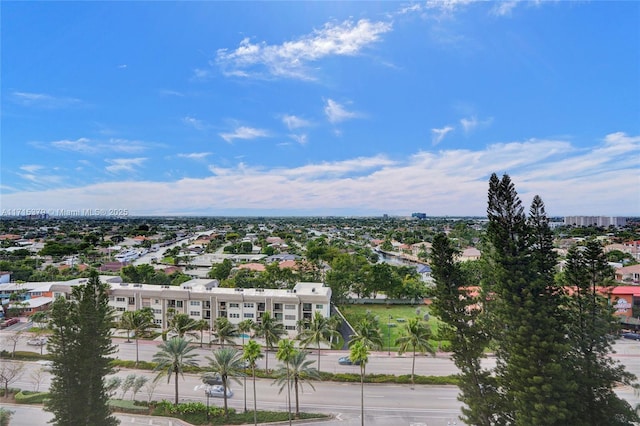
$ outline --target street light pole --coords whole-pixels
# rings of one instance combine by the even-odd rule
[[[209,388],[208,387],[205,389],[206,399],[206,417],[208,423],[210,419],[209,404],[209,391],[208,393]]]
[[[391,320],[392,318],[390,314],[387,326],[388,330],[388,356],[390,356],[391,338],[390,327],[391,329]]]

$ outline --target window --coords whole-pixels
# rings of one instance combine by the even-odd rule
[[[116,311],[120,312],[124,312],[126,309],[123,307],[119,307],[115,309],[117,310]]]
[[[282,310],[282,304],[280,303],[275,303],[274,305],[274,309],[275,311],[279,311]]]
[[[193,301],[190,301],[190,306],[200,306],[200,301],[195,300],[191,300]]]
[[[229,316],[229,318],[240,318],[240,314],[238,313],[230,313]]]
[[[135,297],[129,297],[128,300],[128,304],[130,305],[134,305],[135,303]]]
[[[160,319],[154,319],[154,324],[159,325],[161,326],[162,324],[162,320]]]
[[[286,325],[285,328],[285,330],[296,330],[296,326]]]
[[[160,303],[159,299],[154,299],[154,302],[153,303],[157,305],[157,304],[161,304]]]
[[[183,307],[183,301],[176,301],[176,307],[181,308]]]
[[[317,304],[316,303],[315,308],[321,310],[323,309],[323,305],[321,304]]]
[[[116,300],[116,302],[125,302],[125,298],[123,297],[117,297]]]
[[[156,314],[162,314],[162,310],[160,309],[152,309],[153,313]]]
[[[284,316],[285,320],[296,320],[296,316],[294,315],[286,315]]]
[[[200,316],[200,312],[198,311],[190,311],[190,316]]]
[[[312,304],[310,303],[304,303],[303,306],[303,311],[311,311],[312,307]]]
[[[252,313],[244,313],[244,318],[254,318],[254,314]]]
[[[229,303],[229,308],[239,308],[239,303]]]
[[[243,306],[245,308],[254,308],[254,303],[251,303],[245,302]]]
[[[292,304],[285,304],[284,306],[285,310],[294,310],[296,309],[296,305]]]

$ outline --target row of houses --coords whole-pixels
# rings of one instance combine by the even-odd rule
[[[183,313],[196,320],[207,320],[211,327],[217,317],[227,317],[232,324],[236,325],[241,321],[249,319],[259,324],[265,312],[270,312],[275,319],[283,324],[290,337],[296,337],[298,321],[312,318],[318,312],[325,317],[330,317],[331,289],[322,283],[298,282],[293,289],[263,289],[219,288],[217,280],[205,279],[194,279],[186,282],[179,286],[164,286],[122,282],[121,277],[101,276],[101,281],[109,285],[109,305],[114,308],[116,319],[127,311],[134,311],[143,308],[150,308],[154,315],[154,322],[159,329],[166,330],[170,316],[176,313]],[[70,297],[73,286],[86,284],[87,278],[61,282],[15,283],[0,284],[0,298],[5,310],[13,308],[28,316],[36,312],[48,309],[56,297]],[[13,293],[20,294],[21,298],[11,297]]]

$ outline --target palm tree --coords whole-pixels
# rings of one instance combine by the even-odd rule
[[[172,332],[178,335],[179,338],[184,338],[185,334],[186,335],[197,338],[195,331],[197,327],[197,321],[190,317],[186,314],[182,313],[178,313],[173,315],[169,321],[168,331]]]
[[[280,393],[284,388],[284,382],[286,379],[287,375],[294,385],[295,399],[295,416],[297,420],[300,416],[299,403],[299,390],[303,390],[303,383],[309,379],[320,380],[320,375],[319,370],[311,366],[314,362],[314,361],[306,359],[307,353],[303,351],[296,351],[291,356],[289,360],[289,367],[288,371],[284,371],[284,369],[280,369],[276,374],[278,377],[278,383],[281,384]],[[315,390],[313,384],[309,382],[308,384]]]
[[[149,307],[134,311],[128,311],[123,313],[120,321],[123,328],[127,329],[127,334],[128,342],[130,342],[129,337],[129,331],[133,331],[136,345],[136,361],[135,365],[137,366],[139,362],[139,351],[138,342],[139,338],[147,333],[149,329],[155,327],[153,311]]]
[[[253,391],[254,413],[254,425],[257,425],[257,410],[256,387],[256,376],[255,372],[256,368],[257,360],[263,356],[261,352],[261,348],[259,344],[253,340],[250,340],[244,347],[243,354],[243,358],[249,365],[252,371],[253,383]]]
[[[198,355],[190,352],[196,348],[189,345],[185,338],[175,337],[163,343],[158,346],[159,350],[153,357],[153,361],[158,364],[153,371],[159,371],[156,380],[166,374],[168,378],[167,382],[168,384],[173,373],[175,376],[175,404],[178,405],[178,374],[184,377],[184,368],[188,366],[197,366],[197,361],[192,359]]]
[[[196,321],[195,328],[193,329],[200,332],[200,346],[202,349],[203,345],[203,333],[205,330],[209,330],[209,321],[205,319],[201,319],[201,320]]]
[[[361,425],[364,426],[364,383],[365,371],[366,365],[368,361],[369,349],[367,345],[362,341],[357,341],[350,347],[350,354],[349,359],[355,364],[360,364],[361,380]]]
[[[416,352],[424,353],[428,352],[435,355],[434,349],[429,344],[429,339],[431,336],[431,331],[428,325],[419,318],[412,318],[405,324],[404,335],[397,338],[396,343],[399,347],[399,353],[402,354],[412,347],[413,353],[411,378],[412,386],[414,383],[414,376]]]
[[[377,320],[372,320],[368,318],[364,318],[354,325],[355,335],[351,335],[349,345],[350,347],[357,342],[362,342],[367,348],[374,349],[380,349],[383,345],[383,340]]]
[[[225,341],[226,342],[231,344],[235,343],[233,337],[235,333],[235,326],[225,317],[218,317],[214,322],[212,330],[215,335],[216,335],[218,343],[224,348]]]
[[[117,327],[122,330],[126,330],[127,334],[127,343],[131,343],[130,336],[130,332],[132,328],[133,317],[134,311],[127,311],[122,314],[118,323]]]
[[[279,322],[277,322],[275,318],[271,316],[270,312],[267,311],[262,314],[261,321],[254,327],[257,336],[265,339],[266,351],[266,361],[265,368],[268,373],[268,355],[269,349],[272,349],[276,343],[285,332],[283,324]]]
[[[240,334],[241,332],[242,342],[243,347],[245,343],[245,334],[250,333],[253,328],[254,324],[254,323],[251,319],[247,319],[242,321],[237,324],[237,330]]]
[[[209,362],[209,367],[212,373],[218,374],[222,381],[225,419],[228,419],[228,412],[227,397],[228,383],[231,378],[239,382],[235,377],[238,376],[243,375],[243,366],[242,359],[243,353],[233,348],[220,348],[212,352],[213,357],[206,357]],[[203,376],[203,381],[211,378],[211,373],[205,373]]]
[[[289,366],[289,362],[295,351],[296,351],[292,341],[289,339],[283,339],[278,342],[278,350],[276,355],[276,359],[280,361],[285,363],[287,387],[287,400],[288,408],[289,422],[291,425],[291,398],[290,387]]]
[[[333,338],[340,335],[333,325],[329,318],[323,316],[320,312],[316,311],[312,319],[304,323],[304,328],[298,336],[302,345],[306,349],[312,342],[318,350],[317,368],[320,369],[320,363],[321,343],[325,342],[330,344]]]

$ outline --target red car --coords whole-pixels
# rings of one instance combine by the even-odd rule
[[[17,318],[9,318],[11,319],[7,319],[2,323],[0,325],[1,328],[5,328],[15,324],[19,323],[19,319]]]

